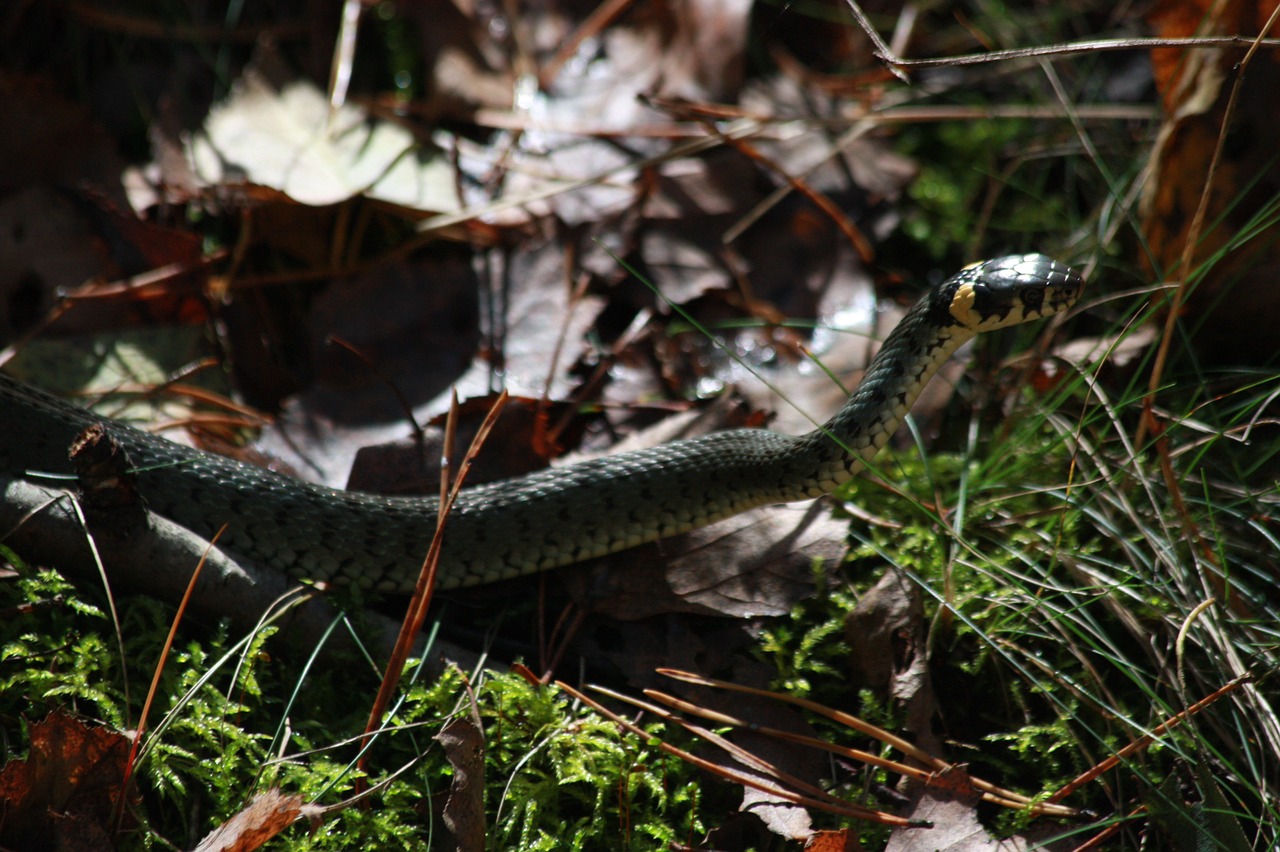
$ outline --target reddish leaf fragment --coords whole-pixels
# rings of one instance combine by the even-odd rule
[[[104,727],[91,727],[60,711],[53,711],[42,720],[30,725],[30,749],[26,760],[10,760],[0,772],[0,802],[5,816],[0,825],[0,845],[9,848],[55,847],[57,838],[75,836],[100,836],[108,832],[109,821],[117,804],[130,742],[125,735]]]
[[[1274,354],[1274,330],[1280,322],[1280,303],[1274,283],[1280,266],[1280,226],[1266,213],[1280,189],[1274,158],[1280,139],[1273,113],[1280,80],[1280,58],[1273,49],[1250,54],[1243,47],[1213,50],[1154,50],[1152,60],[1166,115],[1153,152],[1142,207],[1146,251],[1139,255],[1156,276],[1183,287],[1203,265],[1203,279],[1184,289],[1185,301],[1174,304],[1178,315],[1188,317],[1199,351],[1212,359],[1251,363],[1264,362]],[[1159,36],[1240,35],[1251,37],[1266,24],[1275,4],[1241,0],[1219,3],[1166,1],[1155,4],[1148,16]]]
[[[861,848],[859,843],[857,834],[849,829],[841,829],[837,830],[822,830],[813,833],[805,843],[805,852],[851,852]]]
[[[250,852],[259,848],[297,820],[308,810],[300,796],[283,794],[275,787],[255,796],[245,808],[206,836],[196,848],[196,852]]]

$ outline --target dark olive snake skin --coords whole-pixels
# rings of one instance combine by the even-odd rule
[[[885,444],[937,368],[964,342],[985,331],[1049,316],[1074,305],[1084,284],[1078,272],[1041,254],[1005,257],[974,264],[941,283],[912,308],[886,340],[853,395],[825,425],[803,436],[787,436],[761,429],[740,429],[593,460],[464,490],[447,522],[439,578],[440,588],[478,585],[574,563],[700,527],[759,505],[818,497],[846,481]],[[138,469],[138,488],[151,510],[207,538],[227,523],[220,546],[232,556],[300,577],[397,593],[411,592],[436,526],[437,499],[386,497],[331,489],[191,449],[93,414],[0,374],[0,476],[21,477],[28,471],[70,472],[66,449],[86,426],[102,421]]]

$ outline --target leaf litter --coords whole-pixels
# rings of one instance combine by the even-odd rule
[[[205,292],[219,333],[206,355],[229,356],[236,376],[264,409],[280,411],[258,445],[318,481],[377,486],[379,476],[348,473],[360,448],[407,431],[394,386],[424,421],[454,388],[477,400],[504,386],[550,404],[543,413],[595,407],[580,441],[597,450],[622,435],[642,433],[655,410],[654,397],[675,398],[677,408],[725,388],[745,389],[753,415],[788,431],[806,431],[813,424],[793,411],[829,413],[843,394],[805,356],[811,350],[842,377],[855,374],[873,336],[871,283],[842,234],[815,205],[792,195],[777,204],[778,182],[736,149],[671,154],[709,130],[653,107],[650,97],[741,101],[757,109],[818,126],[835,102],[808,110],[784,91],[741,90],[748,3],[679,5],[674,39],[643,17],[586,38],[566,61],[564,75],[522,101],[522,72],[496,65],[480,12],[458,29],[477,41],[451,53],[470,57],[459,72],[513,89],[513,105],[434,102],[436,109],[508,126],[479,144],[440,125],[423,132],[384,104],[330,103],[315,85],[295,78],[272,83],[259,67],[246,66],[231,93],[175,145],[174,134],[156,133],[156,162],[129,175],[129,194],[140,214],[152,215],[177,198],[208,214],[241,216],[245,236],[229,269],[212,276],[175,241],[172,256]],[[570,575],[582,605],[615,619],[645,619],[672,613],[715,613],[749,621],[786,612],[806,594],[815,560],[834,565],[843,549],[843,527],[820,512],[792,507],[745,516],[736,524],[616,558],[613,571],[592,567]],[[859,226],[882,238],[897,224],[892,206],[912,167],[867,138],[842,145],[820,133],[788,134],[780,125],[756,127],[753,143],[774,162],[859,215]],[[65,287],[133,274],[119,253],[76,252],[53,235],[30,251],[43,311]],[[167,377],[195,362],[189,343],[209,343],[200,317],[171,306],[159,320],[189,332],[186,347],[138,355],[136,372]],[[368,230],[427,221],[452,247],[377,247]],[[826,330],[850,304],[861,304],[850,333],[815,343],[808,328],[779,327],[779,317],[803,317]],[[544,47],[571,37],[571,22],[551,6],[528,25]],[[5,200],[65,214],[41,179],[26,178],[29,194]],[[122,198],[115,174],[93,175],[72,160],[73,175]],[[279,283],[330,282],[300,300],[281,297]],[[659,291],[647,291],[619,270],[615,256],[634,264]],[[678,325],[686,314],[714,331],[717,346]],[[601,364],[627,379],[594,386],[584,377]],[[12,340],[31,329],[30,318],[1,329]],[[332,340],[347,342],[368,361],[348,359]],[[118,242],[140,251],[147,241],[135,231]],[[786,405],[757,376],[786,387]],[[548,422],[534,417],[520,428],[536,435]],[[674,622],[671,636],[698,634],[686,623]],[[102,225],[67,222],[67,234]],[[635,666],[628,676],[641,683],[650,674]],[[101,327],[76,330],[100,341]],[[286,257],[282,278],[271,266]],[[529,465],[551,461],[540,451]],[[135,309],[136,293],[119,303]]]

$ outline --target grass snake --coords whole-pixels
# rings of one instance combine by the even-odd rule
[[[912,308],[888,336],[856,390],[829,422],[802,436],[789,436],[762,429],[737,429],[534,473],[523,477],[465,489],[447,521],[439,578],[440,588],[477,585],[567,565],[687,531],[764,504],[815,498],[850,479],[885,444],[933,374],[956,349],[978,333],[1055,314],[1074,304],[1084,284],[1078,272],[1041,254],[1004,257],[971,265],[935,287]],[[219,545],[231,555],[300,577],[397,593],[411,592],[436,525],[437,499],[428,497],[387,497],[332,489],[182,446],[92,413],[0,374],[0,474],[18,478],[32,471],[68,472],[67,447],[90,423],[103,422],[137,468],[138,488],[149,509],[207,538],[228,523]]]

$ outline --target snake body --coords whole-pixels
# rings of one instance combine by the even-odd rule
[[[955,349],[978,333],[1059,313],[1075,302],[1083,285],[1080,274],[1047,256],[1010,256],[974,264],[939,284],[910,310],[885,341],[855,392],[826,424],[803,436],[788,436],[761,429],[738,429],[589,461],[464,490],[447,520],[438,582],[441,589],[477,585],[570,564],[687,531],[764,504],[809,499],[826,493],[847,480],[885,444],[930,378]],[[151,510],[207,538],[228,524],[219,546],[234,556],[304,578],[398,593],[411,592],[436,525],[436,498],[388,497],[332,489],[185,447],[114,421],[105,421],[108,433],[121,443],[137,471],[137,487]],[[67,448],[82,430],[103,418],[0,374],[0,476],[22,477],[30,471],[68,472]]]

